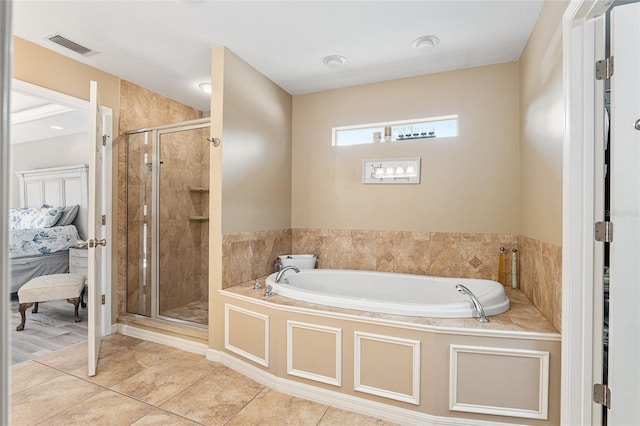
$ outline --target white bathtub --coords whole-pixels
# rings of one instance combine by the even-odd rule
[[[476,317],[476,313],[472,303],[468,296],[459,293],[455,288],[456,284],[462,284],[469,288],[480,301],[487,316],[496,315],[505,312],[509,309],[509,301],[501,284],[491,280],[436,277],[417,275],[364,271],[318,269],[314,270],[302,270],[298,273],[292,270],[286,271],[284,276],[288,282],[275,283],[275,273],[267,277],[266,284],[271,285],[275,293],[288,298],[319,304],[351,309],[401,315],[446,318]]]

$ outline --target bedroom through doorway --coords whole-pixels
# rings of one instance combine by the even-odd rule
[[[17,364],[86,341],[88,321],[86,305],[79,309],[80,322],[74,322],[74,306],[65,300],[41,302],[35,315],[30,308],[26,313],[26,327],[18,333],[15,329],[20,322],[17,292],[19,288],[31,279],[39,276],[70,272],[82,273],[83,264],[86,260],[81,250],[75,249],[78,239],[86,239],[87,213],[87,196],[86,177],[89,160],[89,122],[88,102],[18,80],[13,80],[11,93],[10,166],[10,207],[16,216],[30,208],[42,211],[62,209],[62,213],[55,223],[48,223],[41,229],[32,227],[26,221],[10,232],[9,245],[9,262],[11,269],[9,306],[11,326],[10,344],[11,364]]]

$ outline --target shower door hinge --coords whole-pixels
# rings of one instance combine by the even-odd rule
[[[611,409],[611,392],[607,385],[601,384],[594,384],[593,389],[593,402],[604,406]]]
[[[101,303],[102,305],[106,304],[106,295],[103,294],[101,297]]]
[[[101,223],[102,225],[106,225],[106,215],[102,215],[101,218]]]
[[[602,60],[596,61],[595,68],[596,80],[608,80],[612,77],[614,70],[613,60],[613,56]]]
[[[105,134],[103,135],[102,136],[102,145],[105,146],[107,145],[107,135]]]
[[[613,241],[613,226],[612,222],[605,221],[595,222],[595,240],[599,242],[605,242],[609,243]]]

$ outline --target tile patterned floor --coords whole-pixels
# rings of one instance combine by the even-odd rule
[[[203,300],[202,300],[189,303],[185,305],[168,310],[161,311],[160,314],[164,316],[181,320],[193,322],[199,324],[208,325],[208,302]]]
[[[270,389],[218,363],[206,360],[203,356],[118,334],[103,338],[97,376],[91,377],[86,376],[87,350],[86,343],[78,344],[13,366],[11,381],[11,424],[15,426],[30,425],[217,425],[341,425],[391,425],[384,421],[286,395]]]

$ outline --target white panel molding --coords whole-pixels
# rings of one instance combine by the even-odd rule
[[[276,391],[333,407],[378,418],[386,421],[411,426],[513,426],[513,423],[496,422],[476,419],[436,416],[374,401],[359,397],[342,393],[338,391],[318,387],[276,376],[262,369],[240,359],[231,354],[209,348],[206,354],[208,360],[218,362]]]
[[[450,410],[474,413],[536,419],[548,419],[549,370],[549,352],[529,350],[459,345],[450,345],[450,369],[449,406]],[[458,361],[457,357],[459,353],[465,353],[502,356],[511,357],[520,357],[537,359],[539,362],[539,385],[538,406],[538,410],[529,410],[520,408],[470,404],[458,401],[457,398],[457,365]]]
[[[287,374],[336,386],[340,387],[342,384],[342,330],[338,328],[324,326],[294,321],[287,321]],[[335,361],[336,369],[333,377],[322,375],[307,371],[295,369],[293,365],[294,352],[293,347],[293,332],[295,328],[303,329],[326,333],[335,335]]]
[[[244,357],[265,367],[269,367],[269,344],[270,340],[269,329],[269,316],[238,307],[233,305],[225,304],[225,314],[224,345],[225,349]],[[230,311],[233,311],[259,319],[264,322],[264,334],[265,344],[264,351],[265,357],[261,358],[242,349],[234,346],[230,342],[230,320],[229,315]]]
[[[165,345],[197,354],[206,355],[208,349],[207,344],[195,342],[191,340],[175,337],[125,324],[117,324],[117,332],[124,335]]]
[[[357,311],[354,310],[355,314],[351,314],[327,311],[322,311],[314,309],[281,304],[240,294],[227,290],[218,290],[219,294],[228,298],[250,303],[254,305],[267,307],[277,311],[291,313],[301,313],[321,318],[340,319],[345,319],[362,324],[384,325],[405,330],[410,330],[427,331],[431,333],[449,335],[466,336],[496,337],[514,339],[550,341],[561,341],[561,333],[551,333],[505,330],[477,329],[458,327],[439,326],[415,323],[379,318],[366,318],[357,315]]]
[[[354,334],[355,341],[354,356],[354,390],[395,400],[420,405],[420,380],[421,376],[420,361],[420,341],[389,336],[360,332],[356,331]],[[405,394],[386,389],[378,388],[361,383],[361,358],[362,354],[361,347],[362,340],[370,340],[408,347],[412,348],[412,390],[411,394]]]

